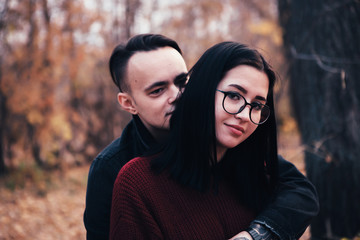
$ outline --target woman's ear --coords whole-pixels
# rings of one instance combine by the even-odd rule
[[[136,115],[138,113],[135,105],[134,102],[133,98],[127,93],[120,92],[117,96],[118,98],[118,102],[122,108],[123,109],[128,112],[134,115]]]

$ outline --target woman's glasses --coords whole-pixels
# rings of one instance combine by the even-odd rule
[[[219,89],[216,90],[224,94],[224,96],[222,104],[223,108],[226,112],[230,114],[235,115],[239,113],[244,110],[244,109],[248,104],[250,107],[249,116],[251,121],[255,124],[258,125],[262,124],[267,120],[270,115],[270,108],[266,105],[259,103],[256,102],[252,103],[248,103],[244,97],[238,93],[237,92],[217,90]]]

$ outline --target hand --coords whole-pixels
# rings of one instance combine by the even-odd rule
[[[243,231],[239,233],[230,239],[228,240],[253,240],[253,239],[250,234],[246,231]]]

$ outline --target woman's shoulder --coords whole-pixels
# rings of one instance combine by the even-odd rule
[[[123,166],[120,172],[127,172],[136,170],[140,171],[141,170],[149,167],[150,165],[151,157],[137,157],[131,160]]]
[[[120,171],[119,170],[118,178],[122,176],[130,177],[133,176],[139,176],[139,174],[143,175],[145,173],[150,170],[150,166],[151,158],[147,157],[137,157],[131,160],[122,167]]]
[[[151,161],[152,157],[137,157],[128,162],[120,171],[115,182],[113,192],[121,192],[121,194],[131,193],[130,195],[134,197],[140,195],[146,197],[150,193],[154,191],[154,189],[158,189],[163,182],[166,182],[163,175],[159,175],[154,172],[151,168]]]
[[[135,187],[142,186],[147,182],[150,182],[150,179],[154,178],[154,174],[152,170],[151,169],[151,162],[152,156],[148,157],[137,157],[131,160],[126,164],[124,165],[118,174],[115,184],[121,182],[121,184],[125,184],[130,185]]]

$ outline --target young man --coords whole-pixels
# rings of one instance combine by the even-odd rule
[[[87,230],[87,239],[108,239],[113,185],[119,171],[125,164],[133,158],[141,155],[157,142],[161,142],[166,138],[169,127],[169,118],[174,107],[174,103],[181,90],[185,85],[187,80],[187,69],[179,47],[175,41],[160,35],[145,34],[136,36],[129,40],[126,45],[120,45],[115,48],[109,62],[112,79],[119,89],[118,101],[122,108],[132,114],[133,118],[123,131],[121,137],[115,140],[97,156],[90,167],[84,216],[84,223]],[[318,211],[318,203],[316,191],[311,183],[290,163],[279,158],[279,178],[278,189],[271,204],[255,219],[247,231],[243,231],[236,236],[256,239],[294,239],[300,237]]]

